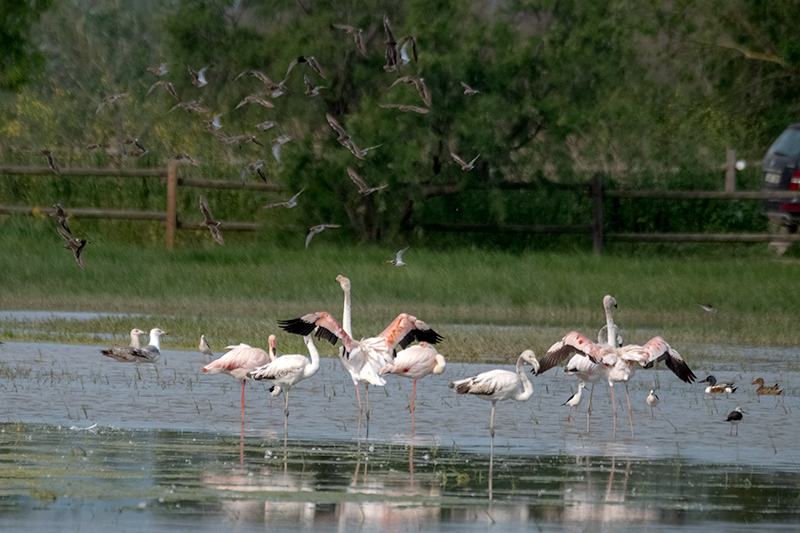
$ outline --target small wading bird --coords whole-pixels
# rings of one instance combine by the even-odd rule
[[[112,358],[120,362],[154,363],[160,355],[160,337],[167,333],[158,328],[153,328],[150,332],[149,341],[147,346],[143,347],[130,346],[126,347],[116,347],[105,350],[101,350],[101,354]],[[131,341],[134,342],[134,335],[134,331],[144,334],[145,332],[136,329],[131,332]],[[138,345],[138,337],[135,341]]]
[[[151,72],[157,76],[162,76],[168,73],[168,63],[160,63],[160,65],[156,67],[147,67],[147,71]]]
[[[587,356],[592,362],[600,365],[601,372],[608,381],[612,394],[612,403],[614,403],[614,428],[616,424],[616,413],[613,386],[616,381],[625,383],[631,433],[634,436],[627,383],[635,372],[634,365],[637,363],[644,368],[651,368],[656,362],[664,361],[666,365],[678,378],[687,383],[691,383],[697,378],[677,351],[672,348],[660,337],[655,337],[643,345],[627,345],[619,348],[608,344],[596,344],[584,336],[576,332],[570,332],[550,348],[540,362],[542,372],[559,364],[569,355],[577,353]],[[610,335],[613,339],[616,335]]]
[[[257,139],[255,135],[242,134],[244,135],[233,136],[217,135],[224,143],[234,145],[240,147],[244,144],[248,143],[252,143],[263,147],[264,145]]]
[[[44,155],[47,159],[49,168],[57,175],[61,174],[60,173],[60,169],[57,164],[55,160],[53,151],[49,150],[40,150],[40,154]]]
[[[711,313],[717,313],[717,309],[712,306],[714,305],[708,304],[697,304],[705,311]]]
[[[280,164],[281,160],[280,159],[280,150],[282,145],[287,143],[292,140],[290,136],[286,135],[282,135],[273,140],[272,153],[276,161]]]
[[[260,94],[257,93],[246,96],[234,109],[238,109],[243,106],[250,103],[255,103],[267,108],[274,108],[274,105],[270,102],[264,99]]]
[[[223,373],[231,376],[238,380],[242,380],[241,411],[241,421],[244,426],[245,392],[246,381],[249,373],[275,360],[275,335],[269,335],[269,352],[243,344],[228,347],[230,350],[218,359],[202,367],[203,372],[211,374],[218,373]],[[277,393],[281,392],[278,388]]]
[[[252,175],[256,174],[266,183],[267,181],[266,177],[262,170],[263,166],[266,162],[262,159],[258,159],[252,163],[248,164],[243,170],[241,174],[242,184],[244,185],[247,173],[248,174]]]
[[[470,96],[477,94],[480,94],[480,91],[474,89],[462,81],[460,83],[464,90],[463,94]]]
[[[199,347],[199,351],[206,356],[213,357],[213,353],[210,346],[207,342],[204,333],[200,339]]]
[[[726,382],[718,382],[713,375],[710,375],[705,379],[697,383],[701,383],[708,382],[710,386],[706,386],[705,393],[710,394],[715,394],[724,393],[728,394],[733,393],[738,389],[734,385],[734,381]]]
[[[533,365],[534,373],[538,373],[539,364],[532,350],[525,350],[517,359],[515,372],[499,369],[491,370],[469,378],[451,382],[448,387],[455,390],[457,394],[470,394],[484,400],[493,402],[490,421],[491,453],[493,453],[494,424],[494,415],[497,401],[512,400],[520,402],[526,401],[531,397],[533,390],[532,384],[527,377],[522,364],[526,362]]]
[[[51,217],[56,217],[59,224],[66,232],[71,233],[67,222],[68,218],[69,218],[63,209],[60,203],[53,204],[54,209],[56,210],[48,214]]]
[[[357,173],[353,168],[347,167],[347,172],[350,178],[359,188],[359,192],[362,196],[366,196],[372,193],[383,189],[389,186],[385,184],[380,186],[374,187],[369,187]]]
[[[391,264],[395,266],[406,266],[406,262],[403,262],[402,257],[403,253],[409,249],[409,247],[399,250],[396,254],[396,258],[392,260],[387,260],[386,262]]]
[[[97,108],[96,113],[97,114],[106,106],[117,101],[118,100],[123,99],[129,96],[129,93],[121,93],[119,94],[115,94],[104,97],[100,102]]]
[[[164,88],[170,95],[178,101],[181,101],[172,83],[164,80],[160,80],[152,84],[149,89],[147,94],[149,95],[155,88],[160,87]]]
[[[733,427],[736,426],[736,436],[738,436],[738,424],[742,421],[743,417],[743,413],[747,414],[741,407],[737,406],[727,417],[725,421],[731,424],[730,434],[728,435],[733,436]]]
[[[120,142],[121,150],[123,154],[130,155],[135,157],[139,157],[149,152],[141,143],[138,138],[126,138]],[[135,148],[130,150],[126,147],[131,146]]]
[[[760,385],[756,391],[756,395],[781,395],[784,390],[780,389],[777,383],[773,386],[765,386],[763,378],[758,378],[750,384],[752,385]]]
[[[70,232],[60,225],[57,228],[59,234],[65,242],[65,248],[69,250],[73,251],[75,259],[81,269],[84,270],[84,262],[82,254],[83,249],[90,241],[85,239],[72,236]]]
[[[393,87],[399,83],[413,84],[417,90],[426,106],[430,108],[432,104],[431,94],[424,82],[424,78],[413,76],[403,76],[396,79],[390,87]]]
[[[414,112],[420,114],[425,114],[429,113],[429,109],[423,108],[418,106],[399,104],[379,104],[379,107],[384,108],[395,108],[403,112]]]
[[[205,77],[205,73],[208,67],[202,67],[199,71],[195,71],[191,66],[187,66],[189,74],[192,78],[192,84],[196,87],[201,88],[207,85],[207,80]]]
[[[315,86],[312,82],[305,73],[303,77],[304,78],[304,82],[306,86],[305,94],[311,98],[318,96],[321,90],[328,89],[324,86]]]
[[[183,163],[188,164],[199,167],[199,162],[191,156],[186,153],[180,153],[171,157],[170,160],[176,163]]]
[[[319,369],[320,363],[319,354],[310,335],[305,335],[304,340],[310,355],[310,360],[304,356],[297,354],[288,354],[277,358],[265,365],[247,373],[247,377],[254,380],[265,380],[272,381],[273,386],[270,390],[271,393],[283,391],[285,399],[285,437],[288,433],[289,401],[289,393],[292,387],[301,381],[314,375]]]
[[[327,79],[323,69],[314,56],[300,56],[294,60],[290,63],[285,76],[284,81],[288,78],[290,72],[291,72],[295,65],[302,63],[308,64],[318,75],[324,79]]]
[[[305,188],[302,189],[288,200],[281,202],[277,202],[273,203],[263,206],[264,209],[267,209],[275,207],[284,207],[288,209],[293,208],[297,206],[297,197],[304,192]]]
[[[474,164],[481,154],[476,155],[469,163],[466,162],[454,152],[451,152],[450,154],[454,161],[460,165],[463,171],[470,171],[474,168]]]
[[[349,34],[353,36],[358,51],[363,57],[367,57],[367,52],[366,47],[364,41],[363,29],[343,24],[332,24],[333,28],[344,30]]]
[[[328,228],[338,228],[341,226],[337,224],[320,224],[310,228],[310,231],[306,238],[305,243],[305,248],[307,249],[314,235],[318,234]]]
[[[256,128],[260,130],[265,131],[277,125],[277,123],[273,121],[265,121],[255,125]]]
[[[650,406],[652,418],[655,418],[653,408],[659,404],[659,400],[658,396],[654,392],[654,390],[649,390],[651,391],[646,399],[646,403]]]
[[[397,354],[392,362],[388,363],[380,369],[379,375],[383,376],[389,374],[408,378],[413,380],[413,385],[410,405],[411,419],[411,433],[414,433],[415,393],[417,381],[431,374],[442,374],[446,366],[445,359],[433,346],[426,342],[422,342],[417,345],[410,346]]]
[[[168,112],[168,113],[178,108],[182,109],[188,112],[204,113],[208,113],[209,111],[203,104],[201,100],[194,100],[187,102],[181,102],[172,107]]]
[[[205,121],[207,131],[215,134],[221,130],[223,126],[222,127],[221,120],[221,114],[217,114],[210,120]]]
[[[222,223],[214,220],[209,208],[208,202],[204,195],[200,195],[199,203],[201,211],[204,217],[204,221],[200,223],[200,226],[204,226],[208,228],[212,236],[217,243],[224,246],[224,240],[219,227]]]
[[[565,402],[561,406],[570,406],[570,409],[567,420],[569,422],[572,416],[574,409],[580,404],[582,397],[582,392],[585,386],[585,383],[581,381],[579,384],[578,392],[574,394]]]

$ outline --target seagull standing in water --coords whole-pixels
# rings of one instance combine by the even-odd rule
[[[398,251],[394,260],[391,260],[385,261],[395,266],[406,266],[406,264],[402,259],[402,254],[410,248],[408,247]]]

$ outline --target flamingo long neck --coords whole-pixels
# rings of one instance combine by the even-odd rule
[[[344,290],[344,297],[343,320],[343,328],[346,333],[352,338],[351,312],[351,298],[350,289],[346,289],[348,290]]]
[[[140,348],[140,343],[138,334],[133,331],[131,333],[131,339],[130,346],[136,348]]]
[[[319,353],[316,348],[311,336],[306,336],[304,339],[310,355],[311,359],[311,364],[305,367],[304,372],[304,377],[309,377],[315,374],[319,370],[320,366],[320,358]]]
[[[533,392],[533,387],[526,374],[524,366],[524,360],[523,356],[520,356],[516,364],[516,372],[520,380],[520,384],[522,385],[522,391],[516,395],[512,398],[517,401],[525,401],[530,398]]]
[[[432,371],[433,374],[442,374],[444,371],[446,366],[446,362],[444,358],[441,354],[437,354],[435,358],[435,365]]]
[[[611,313],[611,305],[610,301],[606,300],[604,302],[605,316],[606,314],[607,344],[612,346],[616,346],[617,340],[617,328],[612,318]]]

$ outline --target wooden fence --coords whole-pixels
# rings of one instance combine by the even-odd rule
[[[420,224],[421,228],[430,231],[485,233],[554,234],[574,234],[591,236],[594,253],[602,253],[604,243],[609,241],[632,242],[774,242],[787,243],[800,241],[800,235],[758,233],[604,233],[604,201],[611,198],[632,198],[674,200],[697,199],[738,200],[751,200],[777,198],[800,198],[800,191],[735,191],[735,171],[731,171],[736,159],[729,153],[724,191],[645,190],[617,190],[604,188],[602,173],[595,174],[589,185],[559,185],[565,188],[585,191],[592,199],[592,221],[583,225],[484,225],[449,223],[436,223]],[[159,178],[166,186],[166,211],[140,211],[69,207],[68,212],[72,215],[91,218],[164,221],[166,229],[166,245],[169,250],[174,250],[176,229],[199,229],[199,223],[181,222],[177,212],[177,187],[280,192],[284,190],[280,185],[224,180],[178,178],[177,165],[172,164],[165,168],[137,169],[85,169],[69,168],[61,169],[61,176],[127,178],[142,177]],[[48,167],[26,167],[0,166],[0,175],[54,175]],[[465,190],[458,184],[445,184],[423,188],[425,196],[457,193]],[[251,231],[257,229],[258,223],[246,221],[222,221],[226,230]],[[35,214],[39,207],[0,205],[0,214]],[[538,188],[535,184],[506,182],[495,187],[506,190]]]

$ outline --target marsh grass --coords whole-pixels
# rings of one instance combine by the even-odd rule
[[[401,311],[421,317],[447,338],[440,350],[458,360],[505,360],[528,346],[542,352],[572,328],[593,337],[603,323],[602,296],[612,293],[620,304],[615,316],[630,342],[641,342],[658,333],[675,345],[683,342],[743,345],[797,346],[800,342],[796,293],[792,290],[800,273],[800,261],[751,252],[740,258],[717,255],[683,257],[623,255],[596,256],[586,253],[509,253],[485,250],[439,250],[412,247],[404,257],[409,266],[400,268],[386,264],[395,251],[372,246],[339,246],[320,240],[308,248],[279,248],[256,242],[218,246],[205,239],[170,253],[158,246],[124,244],[92,235],[85,251],[86,270],[79,269],[70,252],[63,248],[50,220],[8,223],[0,236],[0,270],[5,280],[0,288],[0,307],[7,310],[45,310],[110,312],[145,316],[103,316],[84,321],[57,319],[3,322],[0,331],[3,339],[95,344],[127,343],[129,329],[159,327],[169,331],[164,347],[195,350],[200,334],[207,334],[217,350],[228,344],[266,345],[268,334],[278,331],[277,320],[324,309],[340,318],[343,293],[334,279],[339,273],[350,277],[353,286],[354,330],[359,337],[379,331]],[[302,350],[300,338],[279,336],[279,351]],[[715,314],[704,312],[697,303],[712,303],[719,311]]]

